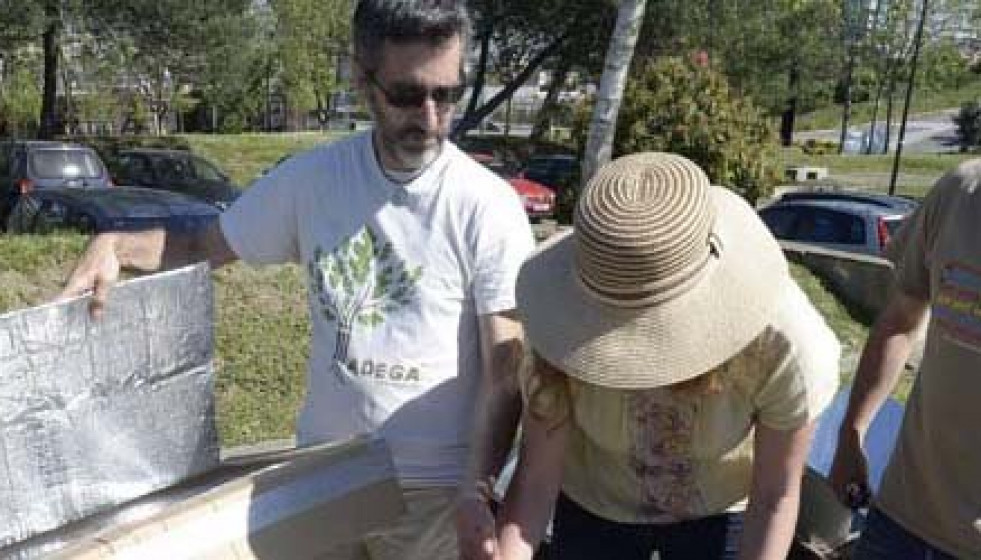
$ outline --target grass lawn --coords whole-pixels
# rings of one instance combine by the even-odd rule
[[[796,165],[826,167],[831,181],[842,185],[883,191],[887,190],[895,155],[815,155],[805,154],[798,147],[782,148],[778,155],[780,168]],[[946,172],[966,160],[980,157],[976,154],[931,154],[914,153],[902,155],[900,163],[899,172],[897,178],[897,193],[912,196],[922,196],[929,190],[930,186]]]
[[[349,132],[296,132],[298,133],[217,135],[197,134],[189,134],[179,136],[189,143],[193,151],[202,155],[219,165],[240,186],[247,186],[267,169],[275,165],[282,157],[304,151],[318,144],[332,141],[350,134]]]

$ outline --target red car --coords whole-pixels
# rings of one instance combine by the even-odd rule
[[[533,220],[550,217],[554,214],[556,205],[556,196],[553,190],[535,181],[518,176],[509,169],[507,165],[497,159],[492,155],[485,153],[469,153],[471,157],[509,182],[521,198],[527,215]]]

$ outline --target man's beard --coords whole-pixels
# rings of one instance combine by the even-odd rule
[[[431,135],[417,127],[408,127],[398,132],[389,144],[389,148],[399,163],[412,170],[420,169],[431,163],[438,157],[443,138],[439,135]]]

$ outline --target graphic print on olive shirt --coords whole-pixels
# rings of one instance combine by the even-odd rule
[[[308,265],[313,288],[325,320],[338,323],[333,359],[335,372],[356,375],[348,361],[348,354],[353,328],[372,329],[382,324],[391,313],[410,302],[417,292],[417,286],[422,275],[422,267],[409,268],[388,242],[381,242],[378,237],[368,226],[344,241],[329,253],[318,247]],[[353,369],[358,369],[355,363]]]

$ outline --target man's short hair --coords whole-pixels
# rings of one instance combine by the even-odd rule
[[[463,0],[360,0],[353,16],[353,39],[355,59],[367,70],[376,70],[380,64],[382,46],[386,40],[398,43],[427,42],[433,45],[439,45],[457,36],[462,40],[465,52],[470,33],[470,19]]]

